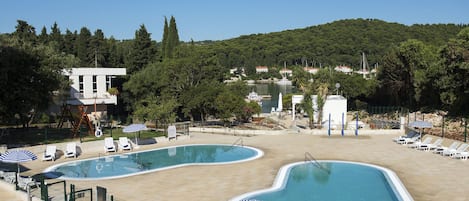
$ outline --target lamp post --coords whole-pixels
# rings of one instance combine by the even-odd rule
[[[466,118],[463,118],[464,124],[464,142],[467,142],[467,122]]]
[[[442,138],[444,138],[444,134],[445,120],[445,114],[446,116],[448,112],[446,111],[439,111],[439,114],[442,115]]]
[[[335,85],[336,91],[336,95],[338,95],[339,87],[340,89],[340,83],[336,83]]]

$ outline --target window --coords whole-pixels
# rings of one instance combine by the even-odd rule
[[[94,74],[92,78],[93,84],[93,93],[96,93],[97,91],[97,76],[95,75]]]
[[[111,86],[111,76],[106,76],[106,91],[108,91]]]
[[[79,76],[79,93],[83,94],[83,76]]]

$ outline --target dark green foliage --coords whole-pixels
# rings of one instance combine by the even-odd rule
[[[82,27],[75,43],[76,52],[77,56],[81,61],[80,66],[85,67],[90,67],[94,63],[94,59],[93,58],[94,52],[91,47],[91,44],[90,44],[92,36],[90,30],[85,27]]]
[[[172,15],[168,27],[166,19],[165,17],[165,23],[163,39],[163,50],[164,58],[173,58],[175,49],[179,44],[180,43],[175,19]]]
[[[446,109],[455,114],[464,114],[469,111],[469,68],[469,28],[461,30],[456,39],[452,39],[444,46],[440,52],[441,62],[436,75],[436,82],[434,83],[434,87],[440,90],[440,99]]]
[[[156,50],[156,46],[152,43],[150,35],[147,31],[143,23],[140,27],[140,29],[135,32],[135,38],[132,45],[131,54],[127,68],[129,73],[131,74],[140,70],[145,66],[151,62],[152,62],[155,57]]]

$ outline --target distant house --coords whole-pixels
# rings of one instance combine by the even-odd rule
[[[256,73],[267,73],[268,71],[268,67],[266,66],[256,66]]]
[[[307,67],[302,68],[307,72],[311,74],[316,74],[319,70],[319,68]]]
[[[284,68],[279,71],[279,72],[282,76],[287,75],[288,76],[292,76],[292,72],[293,73],[291,69],[288,69]]]
[[[351,74],[353,71],[350,67],[346,66],[337,66],[333,69],[336,71],[341,72],[347,74]]]

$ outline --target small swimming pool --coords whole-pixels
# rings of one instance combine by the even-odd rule
[[[60,176],[59,179],[74,180],[85,180],[106,179],[119,178],[178,167],[190,165],[214,165],[236,163],[257,159],[263,155],[262,151],[258,149],[246,146],[238,146],[214,144],[200,144],[198,145],[192,145],[176,146],[145,151],[122,154],[63,163],[49,167],[43,172]]]
[[[235,197],[230,201],[284,201],[288,200],[303,201],[348,201],[352,200],[367,201],[413,201],[413,199],[395,174],[391,170],[378,166],[368,164],[342,161],[319,161],[320,166],[310,162],[300,162],[287,165],[281,168],[279,172],[272,188],[252,192]]]

